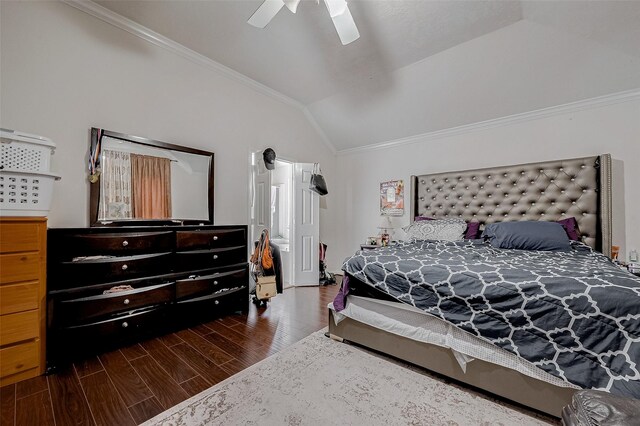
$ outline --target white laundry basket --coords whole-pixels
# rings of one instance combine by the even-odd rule
[[[0,216],[47,216],[50,209],[53,191],[53,183],[60,179],[59,175],[50,172],[50,159],[56,145],[50,139],[38,136],[4,129],[0,129]]]
[[[56,145],[51,139],[31,134],[4,129],[0,129],[0,170],[10,170],[27,171],[46,172],[50,172],[50,159],[55,149]]]

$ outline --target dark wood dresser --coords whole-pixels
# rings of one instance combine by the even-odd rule
[[[247,226],[197,226],[128,227],[110,228],[48,229],[48,344],[47,358],[49,366],[106,348],[130,343],[161,332],[167,332],[194,322],[221,316],[236,311],[247,311],[249,302],[249,281],[247,257]],[[117,286],[126,290],[114,291]]]

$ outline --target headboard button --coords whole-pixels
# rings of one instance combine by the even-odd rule
[[[488,194],[488,198],[492,198],[492,195],[490,194]]]
[[[503,177],[507,177],[508,175],[509,174],[505,173],[504,172]]]
[[[561,172],[565,170],[562,168],[560,168],[559,171],[561,171]]]
[[[425,198],[424,197],[420,197],[420,200],[423,201],[424,201]]]
[[[506,217],[509,215],[505,213],[503,216]]]
[[[480,189],[484,189],[484,186],[481,185],[479,188]]]
[[[588,191],[585,189],[583,189],[582,192],[585,193]]]
[[[575,182],[575,178],[571,178],[572,183],[574,180]]]
[[[542,216],[543,216],[546,214],[544,213],[539,214]]]
[[[553,183],[556,181],[553,179],[551,179],[550,182]]]
[[[583,164],[584,165],[581,165],[582,170],[583,169],[587,166]]]
[[[572,201],[572,204],[575,205],[576,203],[576,201]]]
[[[420,184],[425,184],[426,182],[424,179],[420,181],[422,183]]]
[[[445,182],[448,183],[449,181],[448,177],[447,179],[446,177]]]

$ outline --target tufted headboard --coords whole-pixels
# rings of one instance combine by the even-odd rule
[[[552,221],[570,217],[576,218],[585,243],[609,256],[611,249],[611,158],[609,154],[599,156],[472,170],[411,176],[411,222],[417,216],[444,217],[459,217],[467,221],[477,221],[483,224],[495,222],[529,220],[543,220]]]

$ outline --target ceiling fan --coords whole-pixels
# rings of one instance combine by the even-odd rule
[[[360,35],[354,21],[347,4],[346,0],[324,0],[339,37],[344,46],[358,39]],[[275,16],[283,6],[286,6],[294,15],[301,0],[265,0],[248,21],[249,24],[258,28],[264,28]]]

